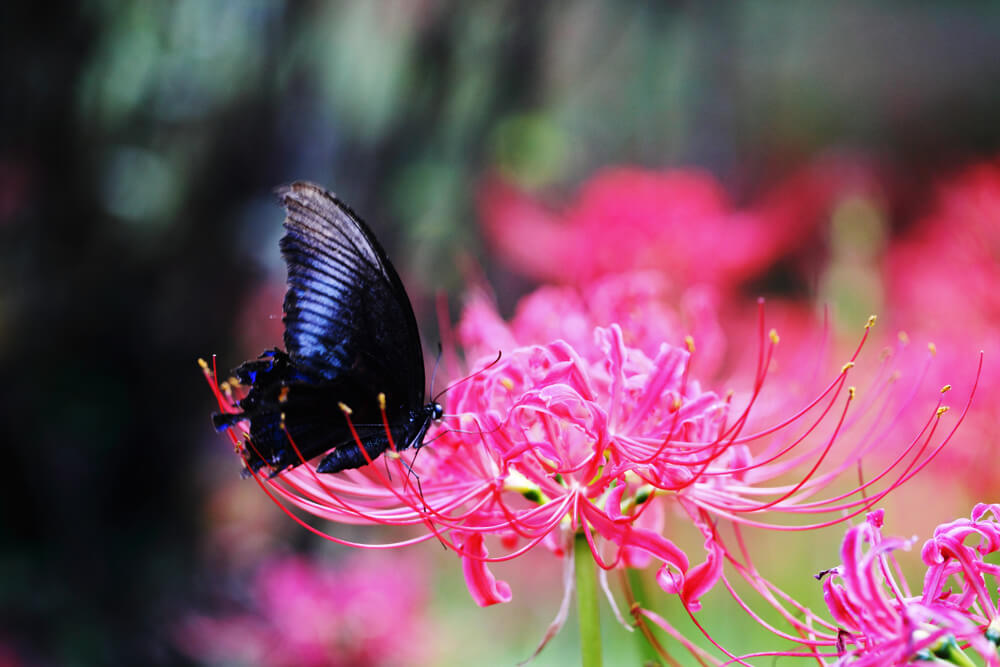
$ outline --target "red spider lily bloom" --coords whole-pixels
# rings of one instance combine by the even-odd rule
[[[427,645],[412,639],[427,632],[422,614],[427,594],[419,570],[414,563],[401,557],[355,558],[334,566],[295,556],[288,556],[264,564],[259,568],[249,591],[249,603],[239,612],[216,616],[196,614],[188,617],[173,631],[178,647],[193,658],[208,664],[250,664],[270,667],[413,664],[423,663]]]
[[[609,168],[595,174],[580,190],[575,201],[558,213],[497,176],[487,181],[480,192],[479,207],[485,235],[513,268],[543,282],[585,284],[596,277],[629,269],[656,269],[681,285],[710,284],[725,290],[761,274],[777,260],[810,240],[836,196],[861,186],[858,170],[842,161],[829,159],[806,168],[769,193],[752,209],[734,210],[720,184],[711,175],[701,171],[678,169],[659,172],[630,167]]]
[[[752,408],[761,397],[778,341],[777,333],[765,334],[763,304],[756,334],[757,370],[745,392],[720,396],[691,377],[693,342],[682,348],[662,341],[650,354],[629,345],[622,325],[590,326],[592,339],[577,346],[561,339],[541,344],[524,344],[480,299],[462,321],[461,332],[491,332],[512,349],[447,393],[448,428],[439,430],[408,464],[394,450],[374,464],[332,475],[320,475],[310,463],[272,477],[254,473],[255,480],[283,507],[294,507],[337,523],[420,527],[423,531],[391,544],[359,545],[325,533],[328,540],[382,549],[435,538],[459,555],[470,593],[480,606],[511,600],[511,588],[491,574],[489,563],[511,560],[540,545],[563,557],[582,534],[594,559],[603,570],[656,563],[660,588],[679,597],[689,611],[697,611],[700,597],[718,582],[728,553],[714,526],[722,519],[734,524],[796,530],[835,524],[862,513],[925,466],[948,439],[936,433],[944,407],[929,411],[925,428],[903,445],[887,467],[854,489],[821,495],[844,470],[854,470],[873,447],[889,448],[900,408],[890,408],[899,393],[887,367],[860,396],[847,383],[868,334],[833,379],[810,400],[785,406],[784,418],[759,424],[751,419]],[[690,556],[662,534],[667,514],[682,516],[704,536],[704,561],[692,567]],[[233,411],[240,388],[216,381],[205,367],[223,411]],[[238,428],[229,431],[239,452],[252,445]],[[767,415],[779,414],[772,398]],[[633,338],[647,345],[652,336]]]

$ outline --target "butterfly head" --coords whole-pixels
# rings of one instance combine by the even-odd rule
[[[430,403],[425,406],[425,410],[430,419],[434,421],[438,421],[441,420],[444,414],[444,407],[439,403],[435,401]]]

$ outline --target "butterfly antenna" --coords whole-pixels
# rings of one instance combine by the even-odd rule
[[[483,368],[468,376],[448,386],[439,393],[433,397],[433,402],[438,402],[438,399],[447,392],[467,381],[472,379],[488,370],[499,362],[502,356],[502,351],[498,351],[497,357],[491,362]]]
[[[441,433],[424,443],[423,446],[431,444],[445,435],[449,433],[457,433],[473,435],[478,435],[491,434],[497,432],[506,424],[506,419],[491,430],[483,430],[479,428],[476,430],[468,430],[451,428],[447,428]],[[447,414],[442,417],[456,417],[461,416],[460,414],[452,415],[447,415]]]

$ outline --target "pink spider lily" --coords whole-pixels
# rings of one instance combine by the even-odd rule
[[[735,524],[797,530],[831,525],[859,515],[926,465],[951,436],[935,437],[944,406],[931,411],[925,426],[885,469],[851,489],[818,497],[843,471],[855,469],[867,451],[884,444],[899,414],[886,407],[897,391],[886,368],[874,376],[868,400],[859,400],[847,381],[867,339],[871,320],[859,345],[831,382],[785,419],[751,429],[751,410],[760,397],[779,340],[776,333],[765,334],[763,303],[757,328],[757,370],[741,404],[703,388],[690,374],[694,342],[683,348],[663,343],[653,356],[629,346],[619,325],[594,328],[593,348],[583,354],[564,341],[517,347],[454,388],[447,396],[452,422],[408,463],[394,450],[374,464],[332,475],[319,475],[311,464],[300,465],[275,477],[253,473],[263,490],[303,527],[343,545],[382,549],[436,539],[459,555],[470,594],[480,606],[511,600],[511,588],[491,574],[489,564],[514,559],[542,544],[560,557],[570,551],[578,534],[602,570],[657,563],[657,582],[694,613],[702,595],[719,581],[728,552],[714,527],[722,518]],[[336,523],[421,528],[389,544],[359,544],[325,533],[299,519],[292,507]],[[704,535],[705,561],[692,567],[688,555],[662,534],[665,516],[679,511]],[[203,364],[222,411],[234,411],[241,388],[222,381]],[[244,430],[229,433],[238,452],[253,446]],[[571,584],[549,636],[562,624]],[[841,439],[861,429],[846,452]]]
[[[970,667],[975,664],[964,651],[971,649],[978,653],[984,664],[994,667],[1000,664],[996,647],[1000,644],[1000,625],[996,602],[987,587],[988,576],[996,587],[998,568],[983,558],[1000,549],[1000,506],[980,504],[974,508],[971,519],[962,519],[938,526],[932,539],[923,546],[922,557],[927,568],[922,594],[912,594],[894,555],[896,551],[909,551],[914,540],[882,536],[883,510],[871,511],[863,522],[848,529],[841,547],[841,564],[816,576],[823,581],[823,594],[831,619],[822,618],[761,578],[751,566],[741,572],[795,629],[796,634],[784,633],[761,620],[741,599],[740,604],[780,638],[798,643],[803,651],[777,651],[766,655],[813,657],[825,664],[850,665],[858,667],[916,664],[932,661]],[[738,656],[730,654],[731,662],[746,664],[745,660],[766,654]],[[965,544],[968,537],[979,537],[977,545]],[[948,586],[954,582],[957,592]]]

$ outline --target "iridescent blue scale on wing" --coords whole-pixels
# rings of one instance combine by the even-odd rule
[[[373,459],[390,447],[377,397],[386,396],[386,413],[396,447],[419,446],[431,421],[440,414],[440,406],[425,403],[425,376],[419,334],[413,311],[400,279],[370,229],[342,202],[319,186],[298,182],[277,191],[286,209],[285,233],[279,244],[288,269],[287,289],[284,301],[285,351],[274,349],[234,370],[238,379],[251,388],[240,404],[241,414],[215,416],[216,425],[222,429],[242,420],[250,420],[247,463],[255,471],[266,465],[276,473],[326,453],[318,468],[319,472],[335,472],[364,465],[367,461],[350,431],[340,403],[351,407],[351,420],[369,457]]]

